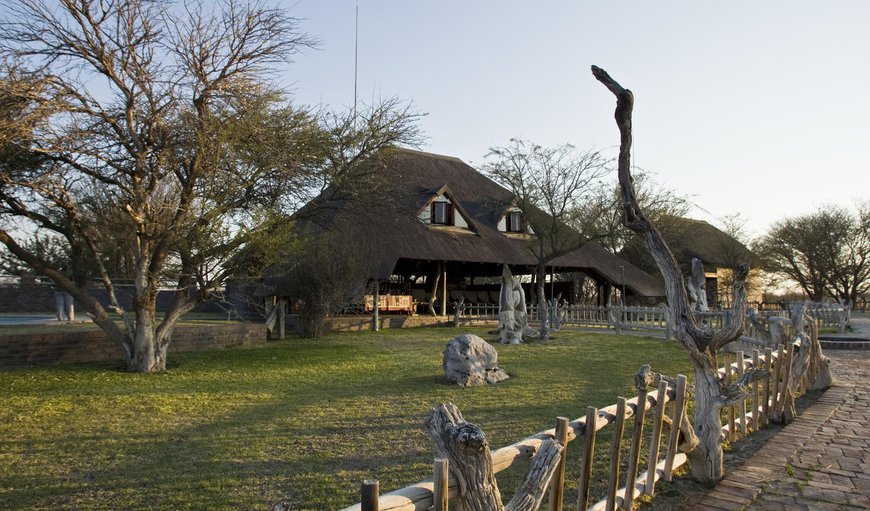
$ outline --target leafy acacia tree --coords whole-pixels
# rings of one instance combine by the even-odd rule
[[[347,116],[329,117],[292,107],[281,92],[269,86],[272,70],[314,43],[284,11],[257,1],[249,3],[221,0],[207,7],[195,1],[180,5],[162,1],[120,0],[116,2],[9,0],[0,27],[0,50],[7,62],[17,62],[0,76],[3,97],[18,105],[18,114],[2,118],[0,132],[18,134],[2,140],[30,162],[4,167],[0,182],[0,241],[10,253],[72,294],[123,352],[131,371],[165,370],[166,356],[175,322],[246,264],[269,264],[267,260],[252,261],[250,253],[275,254],[276,250],[251,250],[252,246],[268,244],[274,230],[284,228],[286,211],[299,196],[291,191],[315,191],[334,175],[345,181],[369,154],[416,136],[412,113],[389,102],[359,123]],[[59,236],[74,257],[70,274],[29,247],[26,237],[29,232]],[[133,313],[124,310],[115,293],[116,277],[132,280]],[[161,319],[156,314],[157,289],[170,285],[176,289],[174,301]],[[85,285],[91,268],[109,295],[109,304],[102,304]]]
[[[756,251],[763,260],[766,268],[798,283],[802,290],[814,301],[820,301],[826,296],[849,300],[854,304],[860,295],[870,291],[870,203],[859,204],[854,214],[841,207],[825,207],[811,214],[786,219],[773,225],[769,231],[756,245]]]
[[[549,337],[549,317],[544,285],[547,265],[557,258],[579,248],[590,239],[587,234],[572,227],[571,221],[579,206],[592,197],[598,187],[598,180],[607,172],[607,160],[597,151],[580,152],[570,145],[546,148],[524,140],[512,139],[510,145],[490,149],[483,169],[490,177],[510,190],[515,198],[515,205],[522,213],[531,231],[529,248],[536,260],[536,291],[541,317],[541,338],[545,340]]]

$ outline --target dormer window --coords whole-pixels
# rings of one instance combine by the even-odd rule
[[[509,212],[506,216],[506,232],[510,232],[521,233],[526,232],[526,228],[524,219],[522,213],[518,211]]]
[[[532,231],[526,220],[525,216],[519,208],[511,207],[504,214],[498,222],[498,230],[507,234],[520,234],[525,235],[532,234]]]
[[[431,203],[431,221],[433,224],[446,225],[454,225],[453,217],[454,218],[453,206],[450,202],[444,201],[436,201]]]
[[[422,222],[433,226],[444,227],[454,227],[470,231],[469,223],[461,206],[458,206],[449,194],[446,186],[441,188],[418,213],[418,219]]]

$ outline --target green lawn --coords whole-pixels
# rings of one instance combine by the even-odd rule
[[[292,339],[261,346],[171,355],[169,372],[149,375],[121,373],[115,364],[93,364],[0,372],[0,508],[11,509],[262,509],[284,496],[299,510],[334,510],[355,502],[361,479],[378,478],[384,493],[431,476],[431,447],[422,425],[429,408],[441,401],[454,401],[468,420],[482,425],[495,449],[552,426],[556,416],[583,417],[587,405],[604,406],[614,403],[617,395],[633,396],[633,374],[642,363],[650,362],[656,371],[673,374],[690,370],[687,358],[675,343],[634,336],[561,332],[549,343],[498,347],[501,365],[512,378],[493,387],[463,389],[442,383],[441,355],[445,342],[455,335],[468,330],[492,341],[485,329],[432,328],[334,334],[318,340]],[[568,491],[576,487],[577,449],[570,450]],[[507,491],[522,473],[499,475]],[[606,447],[599,444],[598,451],[606,457]]]

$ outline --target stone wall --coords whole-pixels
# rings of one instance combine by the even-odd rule
[[[4,335],[0,331],[0,368],[20,367],[84,362],[113,361],[123,362],[121,351],[100,329],[79,331],[67,331],[33,334]],[[174,331],[170,352],[197,351],[239,345],[254,345],[266,342],[266,331],[263,325],[258,323],[229,323],[225,325],[178,326]]]

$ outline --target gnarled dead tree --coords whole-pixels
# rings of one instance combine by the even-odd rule
[[[745,284],[749,269],[748,264],[741,264],[736,268],[734,278],[731,320],[722,330],[715,331],[698,323],[693,313],[679,266],[659,231],[644,214],[637,201],[630,171],[630,155],[632,140],[631,124],[634,97],[631,91],[624,88],[599,67],[592,66],[592,74],[617,97],[615,117],[621,137],[618,165],[619,184],[622,197],[623,224],[643,238],[664,279],[668,303],[673,313],[675,337],[686,351],[694,367],[695,383],[695,409],[693,429],[699,443],[688,453],[692,475],[698,481],[708,483],[720,480],[724,474],[720,409],[746,397],[745,387],[751,380],[767,376],[766,371],[750,371],[748,376],[736,384],[727,385],[718,372],[717,351],[741,336],[746,312]]]
[[[790,423],[796,415],[795,404],[795,397],[798,393],[808,389],[819,390],[828,388],[833,381],[830,369],[830,360],[823,355],[818,336],[818,328],[813,318],[808,315],[804,304],[798,304],[792,307],[791,327],[799,344],[794,350],[790,363],[790,367],[785,376],[782,386],[784,395],[782,405],[775,412],[771,418],[773,422]]]
[[[506,506],[502,504],[501,496],[493,470],[489,443],[483,431],[478,425],[466,422],[457,407],[451,403],[442,403],[431,410],[427,423],[436,457],[448,459],[451,473],[459,484],[459,494],[456,501],[458,511],[534,511],[539,508],[542,498],[559,463],[564,446],[552,439],[545,440],[532,460],[530,468],[513,498]]]

